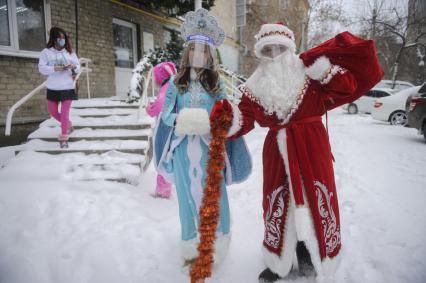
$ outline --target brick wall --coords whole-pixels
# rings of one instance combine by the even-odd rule
[[[44,81],[45,77],[40,74],[37,67],[38,59],[16,57],[0,55],[0,126],[5,124],[7,112],[12,105]],[[35,121],[44,119],[49,116],[46,107],[45,90],[35,96],[18,109],[14,114],[13,119],[14,124],[24,123],[30,121]],[[60,22],[64,24],[59,25],[73,36],[75,34],[73,28],[74,24],[73,17],[74,19],[73,9],[69,9],[73,0],[66,0],[62,1],[56,0],[51,2],[51,22],[53,26]],[[62,14],[67,10],[69,10],[70,17],[63,17]]]
[[[111,5],[109,1],[101,0],[80,0],[78,7],[78,53],[79,57],[89,58],[93,61],[88,66],[93,70],[90,74],[90,88],[92,97],[106,97],[115,95],[115,81],[113,47],[112,22]],[[83,75],[80,84],[80,97],[87,98],[86,81]]]
[[[154,34],[155,45],[164,45],[164,33],[163,24],[146,15],[106,0],[78,0],[78,38],[76,38],[76,17],[74,0],[50,0],[51,25],[63,28],[71,38],[74,49],[78,51],[78,56],[93,59],[89,66],[93,70],[90,76],[91,97],[106,97],[115,95],[115,76],[113,48],[112,18],[116,17],[139,25],[140,31],[140,40],[139,45],[142,49],[143,43],[142,32],[146,31]],[[0,55],[0,125],[4,125],[7,113],[10,107],[21,98],[44,81],[45,77],[39,74],[37,66],[38,59],[24,58]],[[14,114],[13,123],[17,124],[30,121],[39,121],[48,117],[44,90],[25,104]],[[84,74],[80,81],[80,98],[87,98],[86,80]]]
[[[44,81],[43,77],[39,74],[37,66],[38,59],[33,59],[5,56],[0,55],[0,125],[4,125],[6,120],[7,113],[10,107],[33,89]],[[19,123],[35,120],[39,120],[47,117],[45,93],[40,93],[16,111],[14,115],[14,122]]]

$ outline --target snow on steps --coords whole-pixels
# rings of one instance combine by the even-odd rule
[[[74,129],[80,129],[84,128],[89,127],[93,129],[141,129],[152,128],[155,122],[153,118],[146,116],[142,115],[141,119],[137,119],[137,115],[120,116],[116,115],[105,117],[87,117],[73,116],[70,118],[73,124]],[[56,127],[60,125],[55,119],[51,118],[41,123],[39,127]]]
[[[141,173],[141,166],[145,161],[145,156],[140,154],[125,153],[114,150],[99,154],[94,153],[90,154],[85,154],[81,152],[77,152],[63,153],[58,155],[54,155],[41,152],[27,151],[22,151],[16,158],[21,159],[21,163],[35,163],[38,167],[45,171],[45,177],[67,181],[88,181],[103,180],[120,182],[124,182],[132,184],[137,184]],[[54,168],[51,168],[52,164]]]
[[[97,108],[72,108],[70,112],[71,117],[75,116],[86,117],[107,117],[113,115],[121,116],[136,115],[139,109],[135,108],[103,108],[105,109]]]
[[[72,107],[73,108],[77,109],[92,108],[97,108],[104,109],[113,108],[118,109],[123,108],[132,109],[136,109],[140,106],[136,103],[129,104],[120,100],[117,100],[113,98],[106,99],[104,98],[94,98],[89,100],[85,99],[78,100],[73,102]]]
[[[68,179],[77,180],[106,180],[135,183],[142,170],[146,168],[152,155],[152,146],[150,146],[155,123],[155,119],[148,117],[144,110],[138,118],[138,105],[126,103],[113,98],[105,99],[80,100],[73,102],[70,118],[73,124],[74,132],[70,135],[69,148],[65,149],[59,148],[57,138],[60,132],[60,125],[55,119],[51,118],[41,123],[38,129],[29,135],[27,143],[21,147],[20,151],[46,153],[53,158],[62,158],[67,162],[72,162],[66,174]]]
[[[70,141],[89,140],[105,140],[112,139],[121,140],[125,139],[140,140],[148,140],[148,139],[152,133],[152,129],[139,129],[135,130],[121,129],[93,129],[89,127],[78,129],[74,130],[70,135]],[[28,140],[35,139],[41,139],[45,141],[57,141],[58,135],[60,132],[60,126],[54,127],[41,127],[39,128],[28,136]]]
[[[81,152],[89,154],[90,153],[102,153],[113,150],[117,150],[121,152],[137,153],[144,154],[146,149],[148,146],[148,141],[138,140],[108,140],[100,141],[102,140],[88,141],[84,140],[72,142],[73,141],[69,141],[69,147],[65,149],[60,149],[57,141],[53,142],[46,141],[38,139],[31,139],[24,145],[22,147],[21,151],[28,150],[39,152],[44,152],[53,154],[57,154],[69,152]]]

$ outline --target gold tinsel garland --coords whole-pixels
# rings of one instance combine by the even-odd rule
[[[222,107],[222,102],[217,102],[215,106],[218,115],[211,122],[211,134],[212,138],[209,147],[209,157],[207,165],[207,175],[202,203],[199,214],[200,220],[199,230],[200,236],[200,242],[198,246],[199,255],[192,264],[190,273],[191,277],[191,283],[197,283],[211,276],[213,264],[214,245],[216,238],[216,232],[218,225],[220,213],[220,208],[221,186],[224,177],[222,173],[225,166],[225,143],[228,131],[232,123],[233,116],[231,109],[226,109],[229,104],[225,102]]]

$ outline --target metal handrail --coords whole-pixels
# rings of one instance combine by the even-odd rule
[[[142,94],[140,98],[138,115],[137,117],[139,121],[142,115],[142,109],[147,107],[148,103],[148,93],[147,95],[149,85],[151,80],[152,85],[152,89],[153,89],[153,78],[152,74],[153,68],[151,67],[146,75],[142,75],[144,79],[144,85]],[[152,90],[152,93],[154,96],[154,90]]]
[[[19,108],[19,107],[30,99],[37,93],[41,90],[45,88],[45,86],[46,82],[44,82],[41,84],[13,105],[9,110],[7,114],[6,122],[5,133],[6,136],[10,136],[11,131],[11,127],[12,117],[16,109]]]
[[[231,93],[231,96],[233,100],[237,100],[238,101],[242,96],[242,92],[237,88],[236,83],[240,84],[244,83],[244,81],[234,75],[230,75],[230,74],[225,72],[222,70],[221,69],[222,76],[223,82],[224,80],[225,87],[227,90],[227,91]],[[229,78],[230,76],[230,80]]]
[[[137,119],[139,120],[142,116],[142,109],[147,107],[149,102],[148,95],[148,89],[150,82],[152,91],[151,92],[152,96],[155,96],[154,83],[154,76],[152,75],[153,69],[152,65],[144,77],[144,75],[142,75],[144,84],[142,94],[140,98]],[[145,157],[141,162],[141,171],[144,172],[147,168],[149,164],[152,159],[152,156],[148,156],[153,154],[152,150],[151,150],[153,139],[152,134],[148,139],[148,143],[146,148],[145,149]],[[153,135],[154,131],[152,131]]]
[[[12,123],[12,118],[14,113],[19,107],[25,103],[30,99],[36,94],[46,87],[46,81],[45,81],[34,89],[29,93],[23,97],[12,106],[9,110],[7,114],[6,120],[5,133],[6,136],[10,136]],[[80,68],[80,72],[77,74],[74,85],[75,84],[81,75],[82,73],[86,73],[87,83],[88,93],[88,97],[90,100],[90,90],[89,77],[88,73],[92,71],[92,69],[88,68],[88,63],[92,61],[91,60],[87,58],[79,58],[80,64],[85,64],[85,66]]]
[[[83,65],[85,66],[81,66],[81,70],[77,75],[75,79],[75,84],[76,84],[79,78],[84,71],[86,74],[86,81],[87,85],[88,99],[91,99],[90,88],[89,72],[92,72],[92,70],[93,69],[89,68],[89,63],[93,61],[89,58],[81,58],[79,59],[80,65]],[[74,86],[75,88],[75,85]]]

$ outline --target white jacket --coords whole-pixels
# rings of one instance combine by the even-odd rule
[[[76,67],[75,71],[76,73],[80,72],[80,66],[79,61],[75,53],[70,54],[65,48],[59,51],[52,47],[53,48],[45,48],[41,53],[38,66],[40,73],[48,76],[46,83],[46,88],[53,90],[60,90],[75,89],[75,84],[71,70],[60,71],[56,72],[54,70],[54,65],[63,65],[74,64]]]

